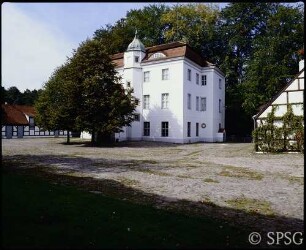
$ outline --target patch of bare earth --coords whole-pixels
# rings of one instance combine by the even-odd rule
[[[113,147],[89,147],[87,142],[79,139],[73,139],[71,145],[65,145],[65,138],[34,138],[30,139],[2,139],[3,160],[6,165],[26,169],[34,168],[51,176],[60,176],[69,180],[77,178],[87,181],[82,187],[92,191],[98,191],[107,194],[107,189],[98,188],[110,183],[117,183],[116,193],[112,190],[111,195],[146,203],[151,202],[154,206],[166,209],[182,210],[186,212],[209,215],[227,220],[231,223],[244,225],[264,230],[303,230],[303,208],[304,162],[302,154],[256,154],[253,149],[253,145],[246,143],[202,143],[181,145],[152,142],[130,142],[120,143]]]

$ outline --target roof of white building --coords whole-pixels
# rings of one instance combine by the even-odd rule
[[[153,60],[155,61],[178,57],[185,57],[196,63],[202,67],[213,66],[213,64],[205,60],[186,43],[178,42],[173,42],[171,43],[158,45],[146,48],[145,48],[144,52],[147,54],[143,57],[142,63]],[[122,67],[123,65],[124,52],[122,53],[118,53],[111,56],[112,61],[115,63],[116,67]],[[132,50],[131,48],[129,49],[130,46],[141,46],[140,44],[136,45],[136,40],[134,45],[133,41],[129,46],[127,51]],[[159,53],[163,55],[155,57],[153,55]],[[135,38],[139,41],[140,43],[139,39]]]
[[[127,51],[132,51],[139,50],[145,52],[145,47],[142,42],[138,39],[137,34],[137,30],[136,30],[134,39],[133,40],[129,45],[127,49]]]

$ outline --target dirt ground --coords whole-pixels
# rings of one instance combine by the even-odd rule
[[[77,177],[90,177],[100,180],[114,180],[127,187],[150,194],[162,197],[165,202],[175,202],[181,200],[198,203],[202,202],[224,208],[241,210],[250,213],[256,213],[271,217],[289,218],[299,224],[303,224],[304,182],[304,154],[263,154],[255,153],[251,143],[220,143],[172,144],[153,142],[133,142],[119,143],[118,146],[103,148],[91,147],[79,139],[73,139],[71,145],[65,145],[65,138],[26,138],[22,139],[2,139],[2,150],[3,160],[19,162],[21,167],[29,168],[38,165],[47,171],[59,174]]]

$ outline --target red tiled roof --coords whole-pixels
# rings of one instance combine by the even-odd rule
[[[28,125],[29,123],[26,117],[26,115],[34,117],[36,113],[34,107],[30,106],[22,105],[18,105],[2,104],[2,125]]]
[[[171,58],[180,57],[184,56],[189,59],[201,66],[204,67],[212,65],[214,65],[205,60],[188,45],[188,44],[180,42],[173,42],[171,43],[158,45],[146,48],[146,54],[142,61],[142,62],[146,62],[149,60],[150,56],[157,52],[160,52],[166,55],[166,57],[158,58],[154,59],[150,59],[150,61],[165,60],[163,59]],[[125,64],[123,64],[124,53],[118,53],[111,56],[112,61],[115,65],[115,67],[121,67]]]

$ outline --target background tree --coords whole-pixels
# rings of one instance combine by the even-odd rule
[[[20,104],[20,103],[22,99],[22,95],[18,88],[14,86],[9,88],[5,91],[5,102],[7,102],[9,104]]]
[[[35,118],[35,122],[41,127],[47,130],[67,130],[67,143],[71,142],[70,141],[70,131],[77,130],[75,123],[77,116],[77,102],[76,98],[77,86],[74,86],[71,77],[70,70],[70,66],[68,62],[55,70],[49,80],[45,83],[42,91],[35,105],[36,111],[37,109],[37,114]]]
[[[95,31],[94,34],[93,39],[100,40],[103,44],[107,44],[107,53],[112,54],[122,52],[126,50],[129,44],[133,40],[135,33],[135,29],[138,29],[138,34],[142,41],[145,46],[150,46],[164,43],[165,40],[164,35],[164,31],[167,25],[161,22],[161,18],[163,14],[169,12],[169,7],[162,4],[155,4],[147,6],[140,10],[131,10],[127,12],[126,17],[120,19],[113,25],[109,24]]]
[[[304,16],[298,8],[294,8],[278,5],[275,12],[268,17],[266,24],[265,33],[255,38],[253,42],[254,46],[251,57],[247,63],[245,78],[243,82],[239,87],[243,89],[243,102],[242,106],[249,115],[256,113],[258,107],[265,103],[279,91],[299,70],[298,64],[300,59],[297,52],[303,47],[304,25]]]

